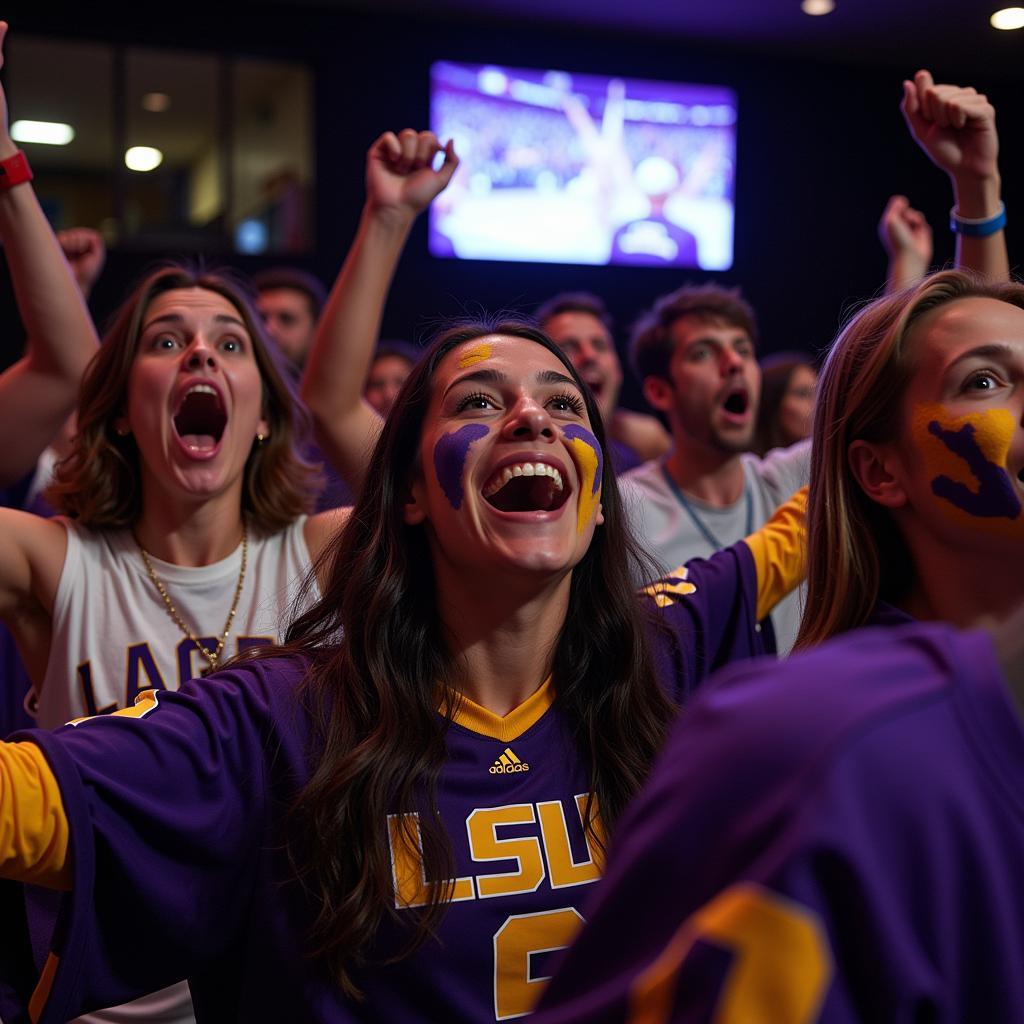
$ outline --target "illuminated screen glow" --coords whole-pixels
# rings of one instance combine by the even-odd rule
[[[737,105],[735,92],[723,87],[571,74],[563,72],[437,62],[431,70],[431,126],[442,142],[452,137],[461,162],[453,181],[430,208],[429,247],[435,257],[606,265],[664,266],[727,270],[733,263],[734,188]]]

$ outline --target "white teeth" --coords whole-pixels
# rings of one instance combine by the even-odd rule
[[[187,394],[200,393],[211,394],[216,396],[217,392],[213,387],[203,384],[196,384],[189,388]]]
[[[523,476],[531,477],[536,476],[546,476],[552,479],[557,489],[562,490],[564,486],[562,477],[559,470],[552,466],[542,463],[524,463],[506,467],[492,479],[490,483],[484,488],[483,495],[488,497],[500,490],[513,478]]]

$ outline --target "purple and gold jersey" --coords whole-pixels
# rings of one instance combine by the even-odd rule
[[[917,624],[856,632],[784,663],[739,665],[708,686],[677,728],[641,797],[620,822],[603,885],[586,911],[589,921],[546,992],[536,1024],[751,1022],[1024,1021],[1024,732],[987,635]]]
[[[551,960],[581,926],[583,902],[599,876],[600,864],[583,831],[581,813],[588,794],[588,776],[549,682],[503,719],[466,700],[447,731],[448,759],[438,784],[438,809],[454,850],[452,897],[435,937],[399,963],[380,965],[409,942],[410,930],[385,924],[367,967],[355,977],[366,1001],[350,1002],[303,951],[313,916],[286,856],[284,831],[288,811],[309,775],[310,728],[294,696],[304,670],[303,662],[267,659],[186,684],[178,693],[146,691],[133,709],[77,723],[54,733],[23,734],[41,747],[58,782],[69,826],[74,889],[65,898],[44,966],[13,947],[4,966],[15,1006],[24,1005],[42,968],[35,1004],[41,1021],[63,1021],[83,1009],[115,1003],[188,977],[198,1020],[338,1022],[484,1022],[515,1019],[530,1012],[549,975]],[[755,556],[743,542],[650,588],[642,600],[652,615],[652,649],[660,681],[681,702],[717,664],[764,650],[757,622],[759,584]],[[418,853],[397,840],[403,822],[393,815],[379,825],[392,839],[396,907],[401,911],[424,901],[427,884]]]

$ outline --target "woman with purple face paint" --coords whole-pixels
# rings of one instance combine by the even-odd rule
[[[716,665],[766,649],[758,622],[800,571],[799,514],[789,507],[757,534],[650,587],[639,599],[629,584],[638,555],[628,534],[594,401],[565,356],[537,329],[514,322],[457,327],[440,338],[412,372],[382,430],[359,501],[324,561],[323,599],[293,625],[285,650],[236,664],[176,693],[146,693],[134,709],[0,747],[0,792],[20,795],[0,805],[0,876],[66,890],[52,958],[34,998],[40,1021],[60,1020],[86,1006],[128,998],[139,985],[186,974],[200,1019],[298,1019],[312,1021],[506,1020],[528,1014],[545,983],[550,952],[567,945],[582,920],[580,906],[600,875],[605,838],[642,782],[677,707]],[[0,1014],[24,1004],[38,980],[11,924],[12,953],[0,966]],[[161,954],[140,959],[140,944]]]
[[[983,615],[1001,617],[1021,602],[1024,573],[1024,485],[1024,284],[985,282],[963,271],[944,271],[926,278],[913,290],[878,300],[858,314],[838,337],[821,372],[815,416],[808,523],[809,564],[808,597],[798,645],[806,648],[839,633],[869,623],[935,619],[966,627]]]

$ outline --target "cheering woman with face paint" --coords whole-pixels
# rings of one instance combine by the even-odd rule
[[[133,708],[0,747],[0,792],[19,796],[0,805],[0,875],[67,891],[42,978],[11,924],[1,991],[15,1010],[31,997],[39,1020],[50,1021],[184,975],[189,978],[199,1019],[298,1019],[310,1021],[503,1020],[527,1014],[544,983],[546,955],[567,943],[581,921],[580,904],[599,875],[604,839],[643,779],[675,708],[714,666],[764,649],[758,621],[798,573],[799,549],[789,509],[757,535],[655,585],[638,600],[629,583],[634,559],[594,402],[565,356],[541,332],[523,324],[497,323],[456,329],[439,339],[408,379],[382,431],[359,502],[323,564],[323,597],[293,625],[283,652],[237,664],[175,693],[147,689]]]

